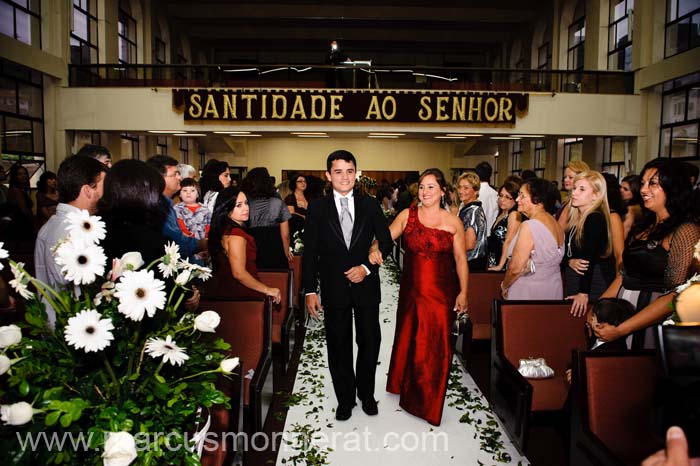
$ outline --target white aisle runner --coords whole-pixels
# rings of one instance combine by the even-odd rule
[[[385,266],[381,268],[382,298],[380,313],[382,340],[376,378],[375,397],[378,401],[379,415],[367,416],[358,404],[350,420],[342,422],[335,421],[336,401],[327,364],[322,322],[311,321],[308,329],[286,420],[284,436],[276,465],[308,465],[326,464],[334,466],[394,466],[458,465],[462,466],[507,465],[528,465],[527,460],[521,456],[510,442],[470,375],[464,371],[455,359],[441,426],[435,427],[423,420],[403,411],[399,405],[399,396],[385,391],[389,363],[394,333],[398,288],[394,272]]]

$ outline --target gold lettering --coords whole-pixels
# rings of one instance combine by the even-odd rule
[[[423,96],[420,100],[421,109],[418,114],[419,118],[423,121],[427,121],[431,119],[432,115],[432,111],[430,107],[431,98],[428,96]]]
[[[385,119],[391,120],[395,117],[397,109],[396,99],[392,96],[388,96],[383,99],[382,105],[382,112]],[[387,102],[391,103],[392,107],[392,112],[389,114],[387,110]]]
[[[464,121],[465,119],[466,101],[466,97],[454,97],[453,102],[452,119],[453,121],[457,120]]]
[[[476,121],[481,121],[481,111],[482,97],[478,97],[470,97],[469,106],[469,112],[468,121],[474,121],[473,115],[476,110]],[[476,109],[473,107],[476,102]]]
[[[271,118],[276,119],[282,119],[286,118],[287,110],[287,101],[286,96],[282,95],[272,95],[272,114]],[[278,113],[278,102],[282,102],[282,111]]]
[[[436,121],[445,121],[449,119],[449,116],[445,112],[447,103],[450,97],[439,96],[436,100],[437,112],[436,117]]]
[[[261,119],[267,119],[267,110],[266,106],[267,94],[263,94],[262,96],[261,115]]]
[[[242,100],[246,101],[246,119],[252,119],[252,101],[257,99],[258,96],[254,94],[244,94],[240,96]]]
[[[508,97],[500,97],[500,108],[499,121],[505,121],[510,122],[513,117],[510,112],[512,108],[512,100]],[[507,117],[504,119],[504,115]],[[507,108],[506,106],[507,103]]]
[[[340,113],[340,104],[342,103],[343,97],[342,95],[333,95],[329,98],[331,99],[330,106],[330,119],[333,120],[339,119],[343,119],[344,117],[342,113]]]
[[[237,119],[236,110],[236,102],[234,94],[223,94],[223,102],[224,106],[223,113],[223,119]]]
[[[190,106],[188,110],[191,118],[197,119],[201,117],[202,113],[201,100],[201,95],[197,94],[192,94],[190,97]],[[196,112],[192,110],[196,108]]]
[[[499,108],[497,100],[492,97],[488,97],[484,105],[484,116],[488,122],[494,121],[497,117]],[[489,113],[489,104],[492,104],[493,109],[493,113]]]
[[[372,96],[372,97],[368,111],[366,115],[365,120],[369,120],[371,115],[374,115],[376,120],[380,120],[382,119],[379,105],[377,96]]]
[[[326,112],[326,101],[324,95],[311,95],[311,119],[324,119]],[[320,113],[317,113],[317,102],[321,104],[320,106],[321,108]]]
[[[210,114],[217,120],[219,116],[214,99],[214,94],[208,94],[204,112],[204,119],[208,118]]]
[[[300,115],[302,120],[306,120],[307,118],[304,108],[301,95],[297,95],[293,107],[292,112],[289,119],[294,119],[298,115]]]

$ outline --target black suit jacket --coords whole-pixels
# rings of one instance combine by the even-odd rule
[[[308,208],[305,226],[304,249],[302,264],[304,291],[308,293],[317,291],[317,277],[320,277],[323,305],[331,308],[374,305],[380,303],[379,267],[369,263],[368,258],[369,250],[375,237],[379,242],[379,248],[384,257],[388,257],[393,245],[385,216],[375,200],[355,192],[353,197],[355,209],[352,240],[349,250],[346,246],[341,229],[338,211],[332,194],[311,202]],[[362,264],[366,265],[371,272],[361,283],[352,284],[343,273],[352,267]]]

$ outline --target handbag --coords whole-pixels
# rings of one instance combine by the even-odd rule
[[[546,364],[544,358],[529,358],[527,359],[520,359],[518,371],[523,377],[533,379],[542,379],[552,377],[554,373],[553,369]]]
[[[469,320],[468,312],[459,313],[453,322],[451,327],[451,331],[452,335],[458,336],[465,333],[466,328]]]

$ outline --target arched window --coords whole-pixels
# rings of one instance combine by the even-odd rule
[[[584,54],[585,32],[585,1],[579,0],[575,9],[573,17],[574,19],[569,27],[568,38],[568,55],[567,60],[568,64],[567,68],[570,70],[583,70],[584,66]]]

